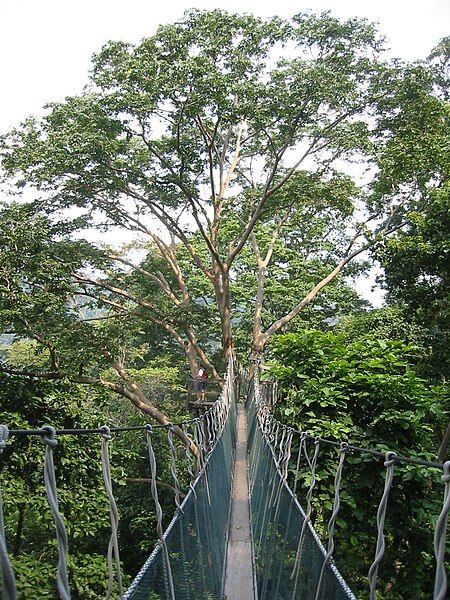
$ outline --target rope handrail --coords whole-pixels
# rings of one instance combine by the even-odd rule
[[[181,428],[190,424],[194,424],[199,421],[207,420],[210,414],[213,414],[214,406],[220,398],[212,406],[201,415],[175,423],[171,422],[164,424],[157,423],[151,424],[153,429],[172,429],[176,427]],[[104,426],[97,428],[71,428],[55,429],[55,435],[59,436],[64,435],[79,435],[100,434],[104,434]],[[40,436],[45,435],[47,430],[43,427],[39,429],[8,429],[9,435],[18,437],[25,436]],[[132,426],[109,426],[110,433],[134,432],[147,431],[147,424]]]
[[[442,470],[444,466],[443,462],[432,461],[401,455],[396,455],[396,462],[402,462],[406,464],[413,464]],[[385,452],[371,448],[367,448],[356,446],[344,441],[344,442],[348,451],[354,451],[363,454],[369,454],[378,458],[385,460],[386,452]],[[287,430],[291,431],[309,441],[315,442],[317,436],[311,434],[307,432],[298,430],[288,425],[282,423],[271,415],[271,418],[275,423],[274,427],[278,426]],[[331,445],[340,448],[343,442],[331,440],[326,438],[320,437],[320,444]]]
[[[14,571],[11,564],[7,551],[5,529],[3,515],[3,502],[1,488],[0,484],[0,564],[2,587],[2,591],[4,600],[16,600],[17,596]],[[4,425],[0,425],[0,455],[5,448],[9,436],[9,429]]]

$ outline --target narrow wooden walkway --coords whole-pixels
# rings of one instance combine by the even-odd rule
[[[247,447],[247,418],[243,404],[238,404],[237,423],[237,441],[234,477],[232,495],[232,501],[227,559],[227,567],[225,581],[225,592],[224,599],[229,600],[255,600],[252,552],[252,544],[250,527]]]

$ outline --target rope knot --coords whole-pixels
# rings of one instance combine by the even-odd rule
[[[7,440],[9,435],[9,430],[7,426],[5,425],[0,425],[0,453],[4,450],[7,444]]]
[[[300,440],[303,441],[305,441],[307,439],[308,435],[308,433],[306,432],[301,432],[300,436]]]
[[[319,436],[315,436],[314,441],[315,444],[320,444],[321,442],[321,437]]]
[[[174,424],[172,422],[168,422],[170,423],[167,423],[167,426],[168,430],[173,432],[174,428]]]
[[[445,484],[450,483],[450,461],[448,461],[444,463],[443,468],[444,473],[442,477],[442,480]]]
[[[393,465],[397,458],[397,454],[396,453],[392,451],[388,451],[385,455],[385,459],[384,466],[387,467],[388,467]]]
[[[111,438],[111,431],[109,426],[105,425],[104,425],[100,427],[100,429],[102,432],[102,438],[105,440],[110,440]]]
[[[145,423],[145,428],[147,432],[147,433],[151,434],[153,431],[153,425],[148,423],[146,425]]]
[[[43,441],[48,447],[53,448],[57,446],[58,442],[56,438],[56,431],[54,427],[49,425],[48,425],[41,427]]]
[[[340,451],[341,453],[346,452],[349,450],[349,444],[346,442],[341,442],[340,447]]]

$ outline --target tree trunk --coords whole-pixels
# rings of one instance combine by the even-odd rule
[[[233,357],[234,347],[234,343],[232,331],[230,308],[230,300],[229,277],[227,270],[223,275],[223,289],[221,307],[220,307],[222,327],[222,335],[224,354],[227,359]]]
[[[124,382],[125,389],[123,395],[129,399],[135,406],[145,413],[149,415],[161,425],[167,425],[171,422],[166,415],[153,406],[141,389],[138,383],[130,377],[123,365],[113,359],[109,352],[104,351],[104,355],[109,361],[111,365]],[[197,457],[198,449],[196,445],[184,432],[180,427],[175,426],[173,432],[185,445],[189,444],[190,451]],[[128,395],[125,391],[129,391]]]
[[[216,276],[213,282],[218,307],[221,321],[222,337],[222,345],[224,354],[227,359],[233,357],[234,347],[234,343],[232,331],[230,308],[230,298],[229,275],[228,269],[224,266],[222,270],[216,269]]]
[[[25,512],[25,504],[19,504],[19,511],[16,531],[13,548],[13,556],[15,557],[19,556],[23,529],[24,524]]]
[[[126,477],[125,480],[127,483],[148,484],[152,483],[152,479],[148,478],[135,477]],[[163,481],[156,480],[156,486],[163,490],[168,491],[172,493],[176,492],[175,488],[171,485]],[[182,500],[186,497],[186,494],[180,491],[179,493]]]
[[[190,341],[186,341],[185,346],[186,356],[189,367],[189,371],[192,378],[195,378],[198,372],[199,367],[196,353],[195,349],[193,345]]]
[[[437,458],[439,462],[444,462],[445,459],[447,454],[447,450],[450,442],[450,421],[449,423],[444,436],[440,447],[438,453]]]

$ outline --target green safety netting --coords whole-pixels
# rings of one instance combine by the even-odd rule
[[[229,393],[233,394],[227,419],[221,435],[207,457],[205,467],[194,482],[192,487],[167,529],[164,536],[169,556],[171,574],[176,600],[215,600],[222,597],[224,581],[230,504],[236,434],[236,405],[232,388]],[[159,543],[124,595],[124,600],[172,600],[168,570],[161,547]]]
[[[290,600],[294,598],[305,600],[316,600],[318,584],[326,552],[315,531],[309,523],[305,527],[304,536],[298,552],[301,533],[306,514],[287,484],[283,481],[272,446],[258,424],[257,412],[258,406],[254,396],[255,392],[253,382],[249,382],[247,402],[248,420],[250,507],[256,581],[259,599],[270,600]],[[334,564],[330,562],[325,568],[319,598],[325,600],[356,599]]]

